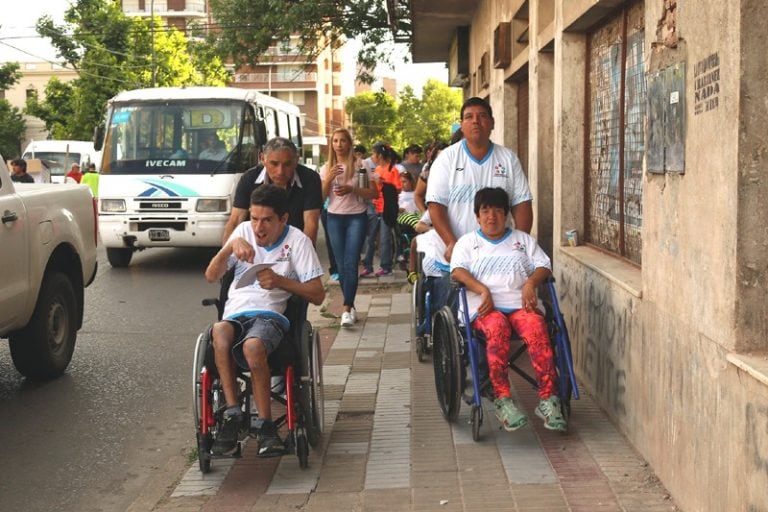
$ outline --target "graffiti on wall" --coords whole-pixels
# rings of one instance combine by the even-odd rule
[[[597,286],[594,282],[563,273],[559,279],[560,300],[569,307],[569,331],[578,335],[582,342],[573,344],[577,363],[601,402],[617,415],[623,417],[626,413],[626,362],[627,344],[632,335],[632,318],[633,304],[631,300],[620,301],[611,295],[611,291]]]
[[[747,445],[747,453],[751,453],[753,457],[753,463],[756,470],[768,475],[768,407],[762,406],[758,406],[752,403],[746,404],[745,423],[745,437]]]
[[[717,109],[719,105],[720,79],[719,53],[716,52],[697,62],[694,67],[694,114],[698,115],[702,113]]]

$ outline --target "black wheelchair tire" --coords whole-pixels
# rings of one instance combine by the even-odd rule
[[[200,408],[200,402],[202,390],[200,374],[205,363],[205,355],[207,342],[206,337],[206,331],[199,335],[196,343],[193,360],[193,409],[196,432],[200,432],[201,413]]]
[[[480,430],[483,420],[483,411],[482,406],[478,405],[472,405],[471,412],[472,435],[473,441],[477,442],[480,438]]]
[[[441,410],[445,419],[450,422],[456,421],[461,404],[461,394],[463,390],[463,372],[460,348],[462,341],[455,319],[450,307],[445,306],[435,314],[433,321],[432,337],[433,345],[432,350],[436,393]]]
[[[211,468],[211,456],[212,436],[203,434],[198,431],[197,436],[198,462],[201,473],[206,474],[210,472]]]
[[[411,336],[411,341],[415,346],[418,362],[425,362],[426,358],[426,354],[425,339],[417,334],[417,327],[423,322],[423,283],[420,276],[414,284],[412,289]]]
[[[301,428],[297,428],[294,433],[296,454],[298,458],[300,468],[305,470],[308,466],[309,448],[307,430]]]
[[[306,436],[310,446],[315,447],[320,441],[323,430],[323,417],[324,399],[322,385],[322,373],[321,350],[318,332],[314,330],[309,322],[305,322],[303,330],[300,350],[301,364],[301,375],[297,377],[300,379],[300,405],[306,431]]]

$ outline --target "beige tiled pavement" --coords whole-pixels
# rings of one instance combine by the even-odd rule
[[[336,318],[313,307],[309,320],[321,329],[325,358],[324,366],[326,431],[319,446],[311,453],[309,469],[300,470],[295,455],[275,459],[256,459],[252,445],[246,445],[242,459],[214,461],[214,472],[204,476],[199,473],[196,462],[152,510],[165,512],[318,511],[483,511],[553,512],[558,511],[629,511],[660,512],[678,509],[643,461],[586,393],[573,404],[568,434],[548,432],[533,414],[528,427],[512,433],[501,430],[486,402],[480,441],[473,442],[465,404],[456,423],[448,424],[441,415],[435,396],[432,363],[419,363],[410,342],[410,296],[401,271],[393,277],[363,282],[357,300],[359,323],[353,328],[339,331]],[[532,411],[537,401],[534,389],[515,376],[512,380],[517,398],[527,411]],[[331,286],[329,310],[338,314],[338,287]]]

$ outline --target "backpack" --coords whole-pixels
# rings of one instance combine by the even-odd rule
[[[386,225],[393,228],[397,222],[396,220],[399,213],[398,196],[397,188],[393,185],[385,182],[386,183],[382,183],[382,194],[384,203],[382,217]]]

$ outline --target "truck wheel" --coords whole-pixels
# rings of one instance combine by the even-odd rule
[[[116,248],[107,248],[107,257],[109,262],[112,267],[117,268],[122,268],[127,267],[130,263],[132,257],[133,251],[132,249]]]
[[[13,362],[18,371],[26,377],[33,380],[49,380],[62,374],[70,362],[76,341],[78,305],[73,286],[69,278],[64,273],[55,272],[45,275],[33,314],[27,326],[21,330],[10,335],[10,349]]]

